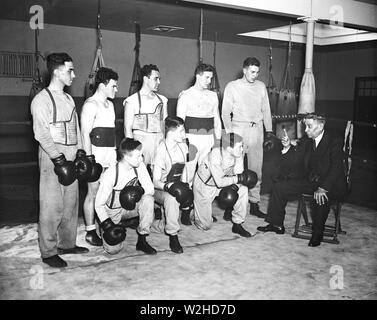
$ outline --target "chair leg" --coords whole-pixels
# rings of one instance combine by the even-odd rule
[[[307,211],[307,207],[306,203],[304,199],[301,200],[303,204],[302,207],[302,214],[304,218],[305,224],[307,227],[309,224],[309,223]]]
[[[301,215],[302,211],[303,201],[304,200],[300,199],[298,200],[298,204],[296,216],[295,228],[293,236],[297,236],[300,224]]]
[[[346,232],[342,230],[341,226],[340,217],[341,210],[342,206],[342,203],[338,202],[336,206],[336,216],[338,227],[337,234],[346,234]]]

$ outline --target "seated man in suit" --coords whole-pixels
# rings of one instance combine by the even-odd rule
[[[295,148],[292,144],[287,134],[282,138],[283,147],[281,159],[282,173],[274,184],[268,208],[268,212],[265,221],[270,223],[266,226],[256,228],[260,231],[265,232],[271,231],[282,235],[285,231],[283,224],[285,215],[285,209],[287,202],[297,199],[303,193],[313,194],[313,214],[312,237],[308,245],[313,247],[319,246],[323,238],[324,227],[327,219],[330,208],[330,200],[343,198],[347,191],[347,184],[344,170],[342,144],[328,133],[324,128],[326,120],[323,115],[311,113],[304,115],[305,132],[307,136],[301,139]]]

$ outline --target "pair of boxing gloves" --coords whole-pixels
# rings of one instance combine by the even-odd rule
[[[76,157],[74,161],[68,161],[63,153],[58,158],[51,159],[54,164],[54,171],[58,178],[59,183],[65,186],[72,184],[77,178],[80,181],[93,182],[97,181],[101,174],[103,169],[101,165],[95,161],[95,155],[86,155],[86,151],[79,149],[76,153]]]
[[[232,184],[232,185],[222,188],[219,194],[219,203],[221,208],[227,209],[233,207],[237,201],[239,196],[238,193],[239,188],[236,184]],[[246,169],[242,173],[237,175],[237,183],[244,185],[250,189],[254,187],[258,180],[257,174],[253,171]]]
[[[188,184],[180,181],[177,181],[173,183],[166,183],[164,186],[164,190],[174,196],[180,204],[180,208],[183,209],[191,207],[193,202],[193,193]],[[109,217],[101,223],[101,227],[103,231],[103,240],[110,245],[116,245],[120,243],[125,240],[126,236],[126,230],[120,225],[115,224]],[[132,210],[136,207],[136,203],[140,201],[141,198],[145,191],[141,186],[137,185],[133,185],[131,186],[125,186],[121,191],[119,195],[119,200],[122,207],[127,210]]]
[[[118,224],[116,224],[110,219],[112,218],[108,218],[102,222],[101,225],[103,232],[102,236],[106,243],[113,246],[118,244],[124,241],[126,237],[126,231],[124,227]],[[122,207],[127,210],[131,210],[135,209],[137,201],[138,203],[145,192],[141,186],[137,185],[132,185],[130,186],[125,186],[121,191],[119,195],[119,200]]]

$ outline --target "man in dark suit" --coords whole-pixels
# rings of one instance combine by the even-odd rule
[[[287,134],[282,138],[283,150],[282,148],[280,175],[276,180],[273,187],[268,208],[268,212],[265,221],[269,223],[267,226],[258,227],[257,230],[264,232],[274,232],[278,234],[284,234],[285,230],[283,223],[285,215],[285,209],[287,202],[297,199],[303,193],[313,194],[313,214],[312,237],[308,245],[313,247],[319,246],[323,238],[324,227],[329,213],[331,200],[343,198],[347,191],[347,185],[344,167],[342,145],[339,141],[330,135],[324,128],[326,120],[324,116],[312,113],[305,115],[303,121],[306,127],[305,132],[307,136],[301,139],[295,147],[291,145],[291,142]]]

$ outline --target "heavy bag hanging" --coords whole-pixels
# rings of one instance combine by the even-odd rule
[[[292,115],[297,113],[296,93],[294,89],[294,85],[293,80],[291,74],[291,25],[290,28],[290,38],[288,46],[288,53],[287,62],[281,86],[279,93],[277,105],[277,115]],[[281,139],[284,135],[284,128],[291,140],[296,138],[296,121],[294,120],[286,121],[277,121],[276,126],[276,136]]]
[[[95,58],[92,66],[91,71],[86,82],[84,92],[85,99],[86,99],[93,95],[95,90],[94,91],[95,81],[95,76],[97,72],[100,67],[105,67],[105,65],[102,53],[102,36],[100,26],[100,0],[98,0],[97,24],[97,46]]]
[[[279,94],[279,90],[276,85],[273,77],[272,70],[272,47],[271,42],[270,40],[269,49],[269,74],[267,88],[268,95],[270,106],[271,114],[274,115],[276,114],[277,105]]]
[[[141,36],[140,27],[139,23],[135,23],[135,45],[134,49],[135,53],[135,59],[131,82],[129,90],[129,96],[135,93],[141,89],[142,83],[141,68],[139,60],[140,44]]]
[[[38,41],[39,29],[35,29],[35,52],[34,57],[35,61],[34,68],[34,74],[32,82],[32,86],[29,95],[28,104],[30,108],[31,104],[31,103],[35,96],[41,91],[42,91],[45,86],[39,69],[39,59],[40,55],[43,58],[38,50]]]
[[[314,36],[315,20],[312,18],[307,18],[307,40],[306,44],[305,65],[305,71],[301,82],[298,112],[303,114],[310,113],[315,111],[315,82],[314,75],[312,70],[313,52]],[[304,133],[304,128],[302,123],[299,120],[297,123],[297,134],[298,138],[302,137]]]

